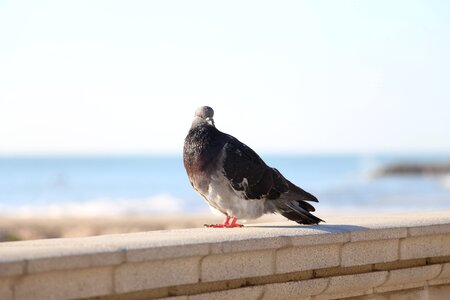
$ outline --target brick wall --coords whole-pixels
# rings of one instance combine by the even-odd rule
[[[290,222],[263,224],[231,229],[211,229],[201,228],[79,238],[0,243],[0,299],[171,299],[340,299],[344,298],[363,299],[450,299],[450,212],[387,216],[372,216],[329,218],[327,224],[316,226],[300,226]]]

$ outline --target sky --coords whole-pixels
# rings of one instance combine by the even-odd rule
[[[258,152],[281,153],[450,153],[450,1],[125,1],[0,1],[0,154],[171,154],[180,153],[195,110],[199,105],[214,107],[216,127],[235,136]]]

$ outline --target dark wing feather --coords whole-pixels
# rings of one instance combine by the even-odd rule
[[[224,175],[230,182],[232,187],[236,190],[244,193],[246,199],[260,199],[273,200],[269,202],[274,206],[270,211],[277,212],[291,220],[295,221],[301,224],[316,224],[323,220],[309,213],[315,211],[314,206],[304,201],[309,201],[318,202],[317,198],[289,181],[276,169],[266,165],[256,152],[230,135],[227,135],[227,141],[224,146],[225,155],[223,163]]]
[[[260,157],[250,148],[233,137],[229,136],[229,140],[224,147],[225,155],[223,163],[224,173],[225,177],[229,180],[233,188],[238,191],[243,191],[247,199],[259,199],[263,198],[270,199],[277,199],[281,193],[287,192],[289,187],[286,181],[275,169],[268,167]]]
[[[303,199],[308,201],[319,202],[317,198],[313,195],[309,193],[292,183],[288,180],[286,179],[289,185],[289,189],[292,194],[295,194],[295,197],[301,196],[302,198]]]

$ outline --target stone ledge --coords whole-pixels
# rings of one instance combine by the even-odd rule
[[[365,265],[373,263],[382,263],[395,261],[399,259],[398,253],[399,245],[399,239],[393,239],[388,240],[384,239],[375,241],[374,240],[366,241],[360,241],[352,243],[347,243],[342,246],[341,261],[341,266],[346,266]]]
[[[238,229],[210,229],[204,228],[162,231],[79,238],[0,243],[0,299],[27,299],[32,295],[34,299],[53,299],[103,297],[107,298],[126,296],[130,299],[150,299],[172,296],[182,299],[202,299],[208,296],[228,298],[240,291],[247,294],[249,298],[270,298],[274,296],[289,298],[295,294],[307,298],[312,296],[322,299],[354,297],[421,287],[448,284],[450,273],[450,212],[441,212],[388,216],[368,216],[334,219],[330,217],[325,225],[313,226],[301,226],[291,222],[257,224]]]
[[[393,270],[389,271],[389,276],[387,280],[381,286],[376,288],[375,291],[382,293],[388,291],[396,290],[400,290],[402,285],[407,285],[407,289],[411,288],[415,285],[421,286],[426,284],[427,280],[431,280],[436,278],[440,273],[442,269],[442,265],[428,265],[426,266]]]

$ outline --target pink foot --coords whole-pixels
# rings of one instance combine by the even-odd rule
[[[210,228],[230,228],[239,227],[243,227],[243,225],[237,223],[237,219],[236,217],[232,217],[232,219],[230,223],[230,218],[231,217],[227,216],[223,224],[204,224],[205,227]]]

